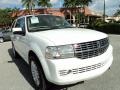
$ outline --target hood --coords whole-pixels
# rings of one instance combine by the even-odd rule
[[[56,45],[59,45],[72,44],[91,41],[102,39],[106,37],[107,37],[107,35],[101,32],[96,31],[87,29],[79,28],[68,28],[66,29],[57,29],[45,31],[37,32],[36,32],[33,34],[39,38],[40,38],[42,37],[47,39],[51,41]]]

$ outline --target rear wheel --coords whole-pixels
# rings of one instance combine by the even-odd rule
[[[38,61],[37,63],[37,58],[34,56],[30,56],[30,68],[33,80],[35,85],[35,89],[38,90],[46,90],[46,80],[41,67],[39,63]]]

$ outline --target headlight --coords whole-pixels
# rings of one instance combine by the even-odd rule
[[[49,59],[60,59],[69,58],[73,58],[74,56],[74,50],[72,45],[63,45],[61,46],[50,46],[46,48],[46,58]]]

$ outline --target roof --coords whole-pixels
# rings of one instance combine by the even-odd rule
[[[36,14],[33,14],[29,15],[24,15],[17,18],[28,17],[33,16],[44,15],[52,15],[50,14],[40,14],[34,15]]]
[[[85,7],[85,15],[87,16],[91,16],[102,17],[103,15],[102,14],[95,11],[91,10],[87,7]]]
[[[75,8],[61,8],[59,9],[49,8],[35,9],[31,12],[37,14],[49,14],[57,16],[63,16],[67,13],[75,14],[76,13],[80,13],[84,12],[84,9],[79,7]],[[87,7],[85,7],[85,16],[94,16],[101,17],[102,15],[91,10]],[[21,10],[17,12],[14,12],[12,15],[12,17],[17,17],[25,15],[29,15],[30,13],[30,11],[26,10]]]
[[[60,11],[59,9],[47,8],[44,8],[40,9],[34,9],[32,12],[35,14],[49,14],[57,16],[64,16]],[[19,10],[19,11],[12,13],[12,17],[17,17],[27,15],[31,14],[30,13],[30,11],[26,10]]]

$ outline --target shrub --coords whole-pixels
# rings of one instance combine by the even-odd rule
[[[109,23],[107,24],[103,24],[103,25],[96,28],[96,30],[97,30],[107,33],[116,34],[120,34],[120,24],[114,23]]]
[[[88,28],[95,29],[104,25],[105,23],[101,20],[94,20],[96,21],[92,21],[88,26]]]
[[[88,28],[97,30],[103,32],[113,34],[120,34],[120,24],[118,23],[105,23],[101,21],[95,21],[95,22],[88,26]]]

